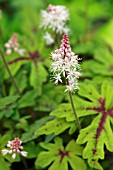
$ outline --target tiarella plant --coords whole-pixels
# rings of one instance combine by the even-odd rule
[[[94,1],[82,0],[71,1],[63,0],[58,1],[50,0],[49,2],[45,0],[39,1],[35,0],[31,1],[25,0],[13,0],[11,1],[0,1],[0,154],[0,170],[43,170],[106,170],[112,170],[113,168],[113,102],[113,92],[112,88],[113,80],[113,17],[112,13],[113,9],[113,2],[109,0]],[[70,35],[70,43],[67,36]],[[51,59],[49,55],[51,52]]]
[[[77,55],[76,55],[72,52],[68,38],[69,37],[65,34],[64,34],[62,39],[62,43],[59,49],[56,49],[52,54],[51,53],[53,62],[51,63],[51,67],[50,71],[51,71],[53,75],[52,76],[55,80],[55,84],[58,84],[58,82],[62,83],[63,82],[62,77],[64,77],[65,78],[66,88],[65,92],[68,91],[73,111],[74,114],[76,119],[79,130],[81,129],[80,123],[78,118],[76,112],[72,96],[72,92],[78,89],[78,83],[77,79],[81,76],[81,73],[79,71],[80,65],[79,67],[78,61],[79,59]]]

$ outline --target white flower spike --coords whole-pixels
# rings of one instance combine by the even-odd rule
[[[74,54],[71,50],[71,48],[68,39],[68,37],[65,33],[62,40],[62,43],[60,47],[61,48],[56,50],[51,54],[53,62],[51,63],[51,67],[50,71],[53,73],[53,77],[55,80],[55,84],[58,84],[58,82],[62,83],[63,82],[62,77],[63,75],[65,78],[67,83],[65,92],[66,91],[74,91],[79,88],[78,85],[78,80],[77,80],[81,75],[81,73],[79,71],[80,66],[79,65],[78,60],[80,60],[77,55]]]

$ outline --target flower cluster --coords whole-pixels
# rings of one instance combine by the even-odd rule
[[[41,13],[41,28],[48,29],[48,28],[50,29],[57,34],[61,34],[65,33],[68,34],[70,30],[66,25],[67,20],[69,20],[69,15],[68,11],[65,6],[58,5],[58,6],[49,5],[47,8],[47,10],[42,10]],[[54,40],[50,34],[48,32],[48,34],[46,33],[46,42],[47,46],[48,44],[50,45],[54,43],[54,42],[53,39]],[[52,40],[52,41],[49,40],[49,38]],[[49,37],[51,36],[51,38]]]
[[[69,29],[65,26],[66,22],[69,18],[69,15],[67,10],[65,6],[58,5],[58,6],[49,5],[47,9],[47,11],[43,10],[41,11],[41,15],[42,19],[41,26],[42,27],[46,29],[46,28],[50,28],[57,33],[63,34],[61,33],[67,33]]]
[[[53,73],[53,77],[55,80],[55,84],[58,84],[58,82],[62,83],[63,82],[62,80],[62,76],[64,76],[66,80],[67,84],[66,86],[66,90],[64,91],[73,91],[77,89],[78,89],[78,83],[77,79],[78,79],[80,75],[81,77],[81,73],[78,71],[80,67],[78,61],[79,60],[78,56],[74,54],[71,50],[71,49],[68,39],[68,37],[65,33],[62,40],[62,43],[60,47],[60,49],[54,50],[56,51],[51,54],[52,55],[52,59],[53,61],[51,65],[51,72]]]
[[[8,141],[7,147],[11,149],[10,150],[6,149],[3,149],[2,152],[3,155],[10,154],[12,154],[12,158],[15,159],[16,157],[16,155],[17,153],[22,155],[22,156],[26,157],[28,153],[25,151],[20,151],[24,148],[21,146],[22,142],[17,136],[17,138],[13,138],[15,139],[11,141]]]
[[[14,51],[18,53],[22,56],[24,54],[25,50],[24,49],[20,49],[19,46],[20,46],[18,42],[18,36],[15,32],[8,41],[8,42],[4,44],[6,45],[4,45],[6,49],[6,54],[9,55]]]

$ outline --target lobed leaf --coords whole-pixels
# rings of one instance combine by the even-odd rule
[[[67,122],[64,118],[60,119],[62,118],[53,118],[55,119],[51,120],[45,124],[45,125],[41,127],[37,130],[36,129],[35,135],[44,135],[42,134],[48,135],[54,133],[56,135],[57,135],[61,133],[67,129],[69,129],[69,134],[72,134],[76,129],[76,127],[75,122]]]
[[[32,140],[37,138],[37,135],[35,135],[35,131],[37,130],[42,126],[48,121],[51,119],[49,116],[47,116],[45,117],[40,119],[34,122],[35,123],[30,126],[29,125],[29,130],[28,128],[26,132],[22,134],[22,138],[21,139],[24,143]]]
[[[56,143],[40,143],[41,147],[45,149],[45,151],[40,152],[37,159],[35,163],[36,167],[38,166],[39,167],[44,168],[48,166],[50,166],[48,170],[68,170],[68,165],[69,163],[72,169],[73,170],[86,170],[86,165],[82,158],[78,157],[82,155],[82,152],[83,148],[79,145],[73,140],[72,140],[67,144],[66,148],[64,148],[63,143],[61,138],[58,137],[54,139],[54,142]]]
[[[89,106],[84,109],[88,110],[89,115],[91,115],[93,113],[89,111],[92,111],[96,113],[94,114],[98,114],[94,119],[91,124],[87,127],[81,130],[77,140],[78,143],[81,144],[87,143],[85,149],[84,147],[83,156],[84,159],[88,159],[88,162],[91,167],[94,168],[101,170],[103,169],[99,163],[99,159],[104,159],[105,152],[104,149],[104,144],[108,150],[112,152],[113,152],[113,141],[112,143],[113,136],[113,132],[111,127],[111,123],[113,123],[113,121],[110,120],[113,119],[113,102],[112,104],[113,98],[113,90],[111,85],[106,81],[100,86],[102,87],[97,89],[99,89],[98,92],[100,95],[97,95],[97,100],[93,94],[94,100],[92,98],[92,102],[93,102],[95,106]],[[82,97],[84,97],[83,91],[81,88],[79,94],[83,94],[82,95]],[[85,90],[85,88],[87,93],[88,91],[86,85],[85,85],[83,89]],[[91,99],[89,96],[88,99]],[[87,95],[86,93],[85,98]],[[98,101],[98,105],[97,103]]]

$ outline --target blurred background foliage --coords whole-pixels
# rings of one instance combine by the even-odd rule
[[[4,45],[13,33],[17,33],[19,37],[20,46],[26,49],[26,55],[31,57],[31,60],[21,60],[8,65],[20,89],[22,96],[19,96],[16,92],[15,88],[12,84],[9,76],[0,56],[0,131],[0,149],[3,149],[9,139],[18,136],[22,139],[25,144],[25,148],[28,153],[28,158],[26,160],[20,160],[20,158],[16,158],[16,160],[11,160],[7,155],[4,160],[4,156],[0,155],[0,170],[23,170],[27,169],[32,170],[37,169],[41,169],[35,161],[39,152],[43,150],[40,146],[39,143],[43,141],[47,142],[52,141],[55,135],[54,132],[46,136],[38,136],[34,132],[47,122],[54,118],[48,115],[62,103],[68,103],[69,100],[67,95],[64,91],[65,87],[62,85],[55,86],[50,80],[49,68],[51,63],[50,54],[56,47],[47,47],[43,38],[43,31],[40,27],[40,13],[42,9],[45,10],[49,4],[56,5],[63,5],[67,7],[70,15],[70,19],[68,22],[71,32],[69,36],[72,49],[82,59],[81,64],[83,76],[80,80],[81,88],[84,83],[92,84],[95,86],[101,84],[104,80],[108,80],[112,85],[113,81],[113,0],[34,0],[0,0],[0,8],[2,11],[2,16],[0,19],[0,47],[5,54]],[[64,141],[64,146],[72,139],[76,139],[78,132],[74,135],[71,133],[69,137],[67,130],[63,132],[66,128],[71,128],[71,132],[75,131],[73,124],[69,125],[62,119],[54,121],[61,121],[62,125],[58,130],[61,133],[60,136]],[[105,170],[112,170],[113,165],[112,164],[113,155],[106,152],[107,156],[102,164]],[[19,57],[18,55],[14,53],[9,56],[5,56],[7,61],[10,62]],[[92,120],[87,118],[87,122],[84,121],[83,128]],[[35,67],[35,62],[37,63],[37,67]],[[88,170],[92,169],[88,167]]]

